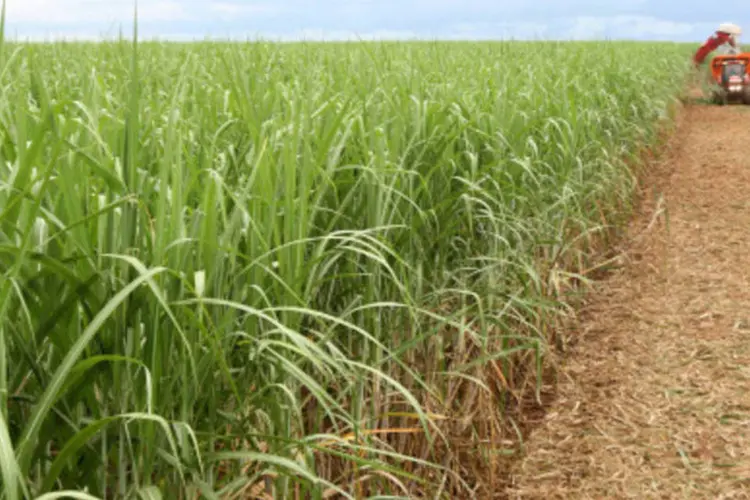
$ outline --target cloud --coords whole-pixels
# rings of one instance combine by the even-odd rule
[[[507,0],[138,0],[139,30],[145,37],[159,36],[166,39],[176,33],[198,39],[213,36],[241,39],[260,37],[267,39],[287,39],[292,36],[308,39],[468,39],[547,39],[622,38],[703,41],[723,19],[714,19],[707,6],[695,0],[623,0],[615,3],[598,0],[536,0],[532,2]],[[67,34],[73,37],[88,38],[103,33],[114,33],[120,25],[126,32],[132,23],[135,0],[6,0],[8,9],[8,32],[21,38]],[[724,0],[728,7],[736,7],[741,0]],[[742,25],[750,22],[739,17],[731,20]]]
[[[658,39],[671,39],[693,34],[699,26],[697,23],[678,22],[654,18],[649,16],[621,15],[607,17],[579,16],[573,20],[572,27],[568,30],[566,38],[579,40],[609,38]]]
[[[474,23],[461,23],[451,26],[447,37],[453,39],[470,40],[515,39],[546,39],[552,32],[550,25],[546,23],[534,22],[500,23],[476,22]]]
[[[284,12],[285,8],[278,3],[274,4],[266,3],[249,3],[227,2],[210,2],[208,10],[225,18],[235,18],[239,16],[276,15]]]
[[[53,25],[78,24],[86,22],[94,23],[128,22],[133,20],[135,2],[131,0],[8,0],[6,11],[8,22],[13,23],[25,23],[39,25]],[[140,0],[138,7],[138,19],[146,22],[159,21],[171,22],[191,19],[185,3],[177,0]]]

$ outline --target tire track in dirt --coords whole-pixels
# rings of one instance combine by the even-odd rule
[[[681,110],[680,123],[655,171],[653,188],[664,196],[643,212],[631,225],[631,237],[622,268],[598,285],[588,301],[558,380],[557,399],[539,428],[530,436],[506,494],[511,498],[750,498],[750,109],[740,106],[720,107],[692,104]]]

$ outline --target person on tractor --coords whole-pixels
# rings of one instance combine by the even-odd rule
[[[734,54],[740,51],[737,39],[741,34],[741,28],[735,24],[729,23],[724,23],[719,26],[717,31],[698,49],[694,55],[693,60],[696,67],[700,66],[705,60],[710,53],[718,49],[725,53]]]

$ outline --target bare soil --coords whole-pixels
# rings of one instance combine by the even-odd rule
[[[679,124],[660,162],[653,165],[649,178],[651,194],[632,226],[621,268],[599,283],[589,299],[556,383],[557,397],[537,429],[530,435],[511,478],[511,486],[502,494],[510,498],[569,499],[608,498],[750,498],[750,108],[742,106],[719,107],[695,102],[681,110]]]

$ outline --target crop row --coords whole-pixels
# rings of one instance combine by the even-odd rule
[[[685,48],[672,44],[570,43],[173,44],[113,42],[100,44],[5,45],[0,56],[0,413],[0,483],[9,500],[60,490],[78,490],[106,499],[160,490],[165,498],[232,497],[261,487],[281,498],[320,498],[335,491],[346,496],[444,490],[459,499],[488,487],[495,457],[512,441],[507,410],[537,393],[554,326],[567,312],[572,284],[584,278],[609,230],[627,212],[635,180],[633,165],[642,145],[651,144],[685,78]]]

